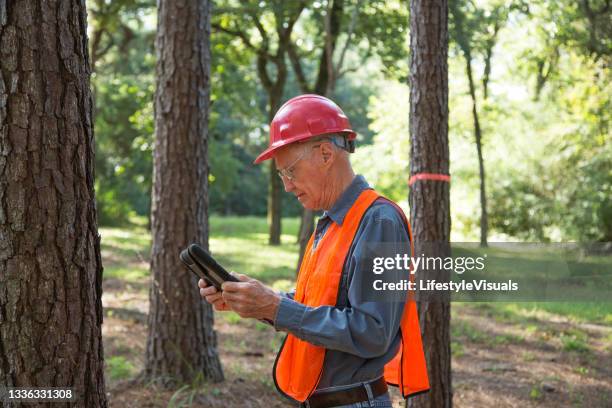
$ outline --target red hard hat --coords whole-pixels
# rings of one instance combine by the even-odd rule
[[[276,150],[286,145],[303,140],[325,134],[334,133],[345,133],[348,140],[356,139],[356,134],[352,129],[347,117],[337,104],[329,99],[319,95],[311,94],[305,94],[293,98],[286,102],[277,112],[270,125],[270,146],[255,159],[254,163],[256,164],[271,158]]]

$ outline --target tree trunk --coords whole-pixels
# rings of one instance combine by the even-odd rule
[[[280,239],[282,228],[282,190],[281,181],[277,174],[277,169],[273,160],[270,163],[269,189],[268,198],[268,214],[269,236],[269,245],[280,245],[281,241]]]
[[[280,245],[281,241],[282,223],[282,183],[277,173],[277,169],[274,160],[270,160],[270,173],[269,180],[268,203],[269,245]],[[269,95],[269,123],[271,123],[276,112],[280,107],[280,102],[282,95],[282,90],[284,87],[284,78],[283,83],[280,89],[271,89]]]
[[[479,168],[480,184],[480,200],[481,206],[480,229],[480,246],[485,247],[489,244],[487,243],[488,227],[488,221],[485,185],[485,177],[484,160],[482,150],[482,136],[477,107],[477,102],[473,77],[471,61],[471,53],[465,54],[466,64],[466,70],[468,78],[469,88],[470,93],[473,104],[472,112],[473,116],[475,138],[477,150]]]
[[[208,248],[208,164],[207,159],[208,117],[210,102],[210,54],[209,45],[211,2],[207,0],[181,1],[159,0],[158,5],[158,26],[156,42],[157,56],[157,88],[155,98],[155,136],[151,226],[153,240],[152,244],[151,267],[153,280],[150,292],[150,307],[144,378],[159,380],[163,385],[172,386],[182,382],[189,382],[199,376],[215,381],[223,380],[222,368],[216,348],[216,335],[213,329],[213,315],[211,306],[202,301],[197,290],[197,280],[179,261],[178,253],[192,241]]]
[[[304,255],[307,244],[311,236],[314,232],[314,210],[304,209],[302,213],[301,221],[298,238],[298,242],[300,246],[299,255],[298,261],[296,269],[296,277],[299,272]]]
[[[448,41],[448,12],[446,0],[427,1],[423,0],[410,0],[410,123],[411,145],[410,169],[411,175],[422,173],[449,174],[448,119],[448,74],[447,63]],[[443,408],[452,406],[450,337],[450,304],[448,298],[428,298],[419,293],[419,316],[431,388],[429,392],[410,399],[406,406]],[[420,180],[414,183],[410,192],[411,215],[415,253],[419,255],[445,257],[450,255],[450,217],[449,184],[443,181]],[[448,281],[449,277],[447,272],[426,270],[426,278],[441,281]],[[425,278],[417,275],[419,279]]]
[[[326,22],[325,27],[326,37],[319,61],[318,73],[315,84],[314,93],[324,96],[329,96],[335,89],[335,83],[334,72],[341,70],[340,66],[335,69],[333,62],[333,57],[341,27],[342,17],[344,13],[344,0],[332,0],[333,4],[328,5],[329,16],[325,16]],[[296,276],[299,271],[308,241],[314,232],[314,210],[303,209],[300,226],[298,233],[298,242],[300,246],[299,256],[296,271]],[[302,87],[301,91],[306,94],[309,90]]]
[[[70,406],[87,407],[106,407],[102,337],[102,269],[94,190],[94,139],[92,125],[92,102],[90,88],[90,70],[87,47],[87,21],[84,1],[55,2],[26,0],[8,2],[0,1],[0,387],[71,387],[77,399]]]

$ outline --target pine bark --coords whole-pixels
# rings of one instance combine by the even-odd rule
[[[151,226],[153,237],[151,263],[152,279],[145,370],[145,378],[156,380],[166,386],[192,382],[197,377],[219,382],[224,378],[217,350],[212,308],[199,297],[196,277],[182,266],[178,255],[189,243],[196,242],[208,249],[208,180],[209,168],[207,160],[208,118],[210,103],[210,26],[211,0],[159,0],[158,5],[158,27],[156,41],[157,63],[157,86],[155,98],[155,136]]]
[[[410,166],[411,175],[422,173],[449,174],[448,117],[448,69],[447,64],[448,42],[448,6],[446,0],[410,0],[410,133],[411,137]],[[419,293],[419,315],[431,389],[428,393],[417,396],[408,400],[407,406],[441,408],[452,406],[450,337],[450,304],[447,298],[429,298]],[[416,256],[450,256],[450,218],[449,182],[421,180],[413,184],[410,191],[411,217]],[[443,271],[428,271],[416,277],[444,281],[449,279],[448,274]]]
[[[102,268],[94,189],[94,138],[92,124],[92,100],[90,88],[90,66],[87,48],[87,15],[84,1],[0,0],[0,387],[72,387],[77,398],[70,406],[85,407],[106,407],[102,337]]]

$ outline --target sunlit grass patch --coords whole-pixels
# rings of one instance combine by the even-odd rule
[[[482,343],[486,342],[487,338],[487,334],[479,330],[475,327],[469,323],[465,321],[458,320],[453,322],[451,326],[451,337],[454,339],[466,339],[472,342],[478,343]]]
[[[151,239],[149,231],[141,227],[130,227],[130,229],[116,228],[100,228],[99,231],[102,241],[102,248],[106,245],[124,250],[141,251],[147,250],[150,247]]]
[[[118,380],[130,377],[134,373],[135,369],[134,365],[123,356],[114,356],[105,358],[106,369],[109,377],[113,380]]]
[[[451,341],[451,352],[452,356],[456,358],[459,357],[463,356],[465,353],[464,349],[463,344],[457,341]]]
[[[243,320],[238,314],[232,311],[228,311],[228,312],[221,314],[217,315],[219,316],[226,321],[231,324],[240,324]]]
[[[101,242],[102,261],[104,269],[103,276],[104,279],[110,278],[119,279],[127,281],[134,281],[144,279],[148,276],[151,239],[150,234],[145,228],[137,226],[131,225],[130,229],[112,228],[100,228]]]
[[[586,333],[576,329],[569,329],[560,335],[560,340],[562,345],[562,349],[567,352],[572,352],[587,353],[591,351],[589,346],[587,342],[588,337]]]
[[[142,283],[146,283],[146,281],[149,276],[149,271],[148,264],[142,266],[138,265],[138,266],[125,267],[117,266],[109,266],[104,268],[103,274],[103,278],[107,279],[110,278],[118,279],[126,281],[133,282],[137,281]]]
[[[481,310],[499,322],[511,322],[515,323],[526,322],[535,323],[543,321],[550,321],[556,319],[561,316],[573,322],[585,322],[603,324],[612,324],[612,302],[515,302],[511,303],[507,302],[497,302],[477,303],[475,302],[470,304],[477,309]]]
[[[210,246],[211,252],[227,269],[259,279],[268,284],[272,284],[277,281],[294,281],[299,249],[296,237],[299,219],[283,218],[283,233],[281,237],[281,245],[277,246],[268,245],[267,221],[263,217],[211,217]],[[286,283],[282,285],[288,290],[292,285]]]

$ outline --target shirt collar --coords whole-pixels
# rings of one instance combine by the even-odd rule
[[[362,175],[356,175],[350,184],[340,196],[329,211],[325,211],[322,216],[322,218],[327,216],[338,225],[342,225],[344,219],[348,211],[363,191],[371,188],[365,179]]]

